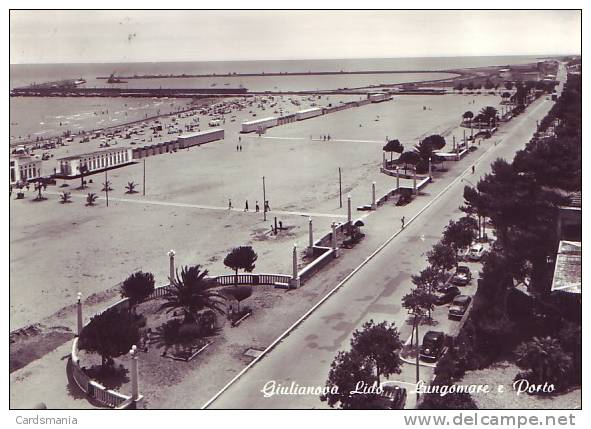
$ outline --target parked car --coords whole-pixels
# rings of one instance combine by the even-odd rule
[[[479,261],[482,257],[484,253],[484,246],[481,244],[475,244],[471,246],[467,256],[468,259],[474,261]]]
[[[420,351],[419,358],[428,361],[435,361],[442,355],[444,348],[444,333],[440,331],[429,331],[424,335]]]
[[[368,408],[377,409],[404,409],[407,397],[407,390],[404,388],[391,381],[385,381],[380,386],[383,392],[376,396]]]
[[[438,290],[436,294],[435,305],[442,305],[447,304],[452,302],[455,297],[461,294],[460,290],[455,286],[447,286]]]
[[[472,300],[471,296],[465,295],[459,295],[454,298],[450,307],[449,306],[448,318],[453,319],[461,319],[466,312]]]
[[[469,267],[461,265],[456,268],[456,271],[451,280],[451,283],[458,286],[464,286],[470,283],[472,276]]]

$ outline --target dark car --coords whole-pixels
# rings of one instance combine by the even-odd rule
[[[458,266],[455,273],[452,278],[451,282],[455,285],[460,286],[464,286],[470,283],[471,277],[472,279],[471,273],[469,267],[465,266]]]
[[[407,397],[407,390],[404,388],[399,386],[394,382],[386,381],[381,384],[382,391],[372,402],[369,408],[374,409],[404,409]]]
[[[447,286],[438,290],[436,295],[435,304],[438,305],[443,305],[452,302],[455,297],[461,294],[460,290],[455,286]]]
[[[472,298],[467,295],[459,295],[454,298],[452,303],[449,309],[448,316],[451,319],[461,319],[466,312],[471,302]]]
[[[429,331],[424,335],[420,351],[420,358],[427,361],[435,361],[442,355],[444,348],[444,333],[440,331]]]

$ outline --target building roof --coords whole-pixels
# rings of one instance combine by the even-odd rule
[[[559,291],[580,294],[582,289],[582,249],[581,242],[567,241],[560,241],[558,248],[551,291]]]
[[[298,113],[305,113],[315,111],[322,110],[322,108],[320,107],[311,107],[313,108],[304,109],[297,112]]]
[[[570,194],[569,197],[570,202],[569,206],[572,207],[576,207],[581,208],[582,206],[582,193],[581,191],[577,191]]]
[[[220,128],[213,128],[207,130],[189,133],[182,134],[178,136],[178,139],[185,139],[195,137],[197,136],[210,134],[215,132],[222,131],[222,129]]]
[[[248,125],[255,124],[278,119],[275,117],[265,117],[267,118],[256,119],[258,120],[253,120],[242,123],[244,126],[244,124]]]
[[[79,159],[85,157],[98,155],[107,154],[113,152],[117,152],[130,149],[127,147],[119,147],[115,148],[110,148],[102,150],[86,153],[59,158],[57,159],[60,160],[70,160]]]

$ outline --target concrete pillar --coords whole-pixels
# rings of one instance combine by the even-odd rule
[[[332,241],[332,248],[334,253],[333,254],[336,259],[338,257],[337,240],[337,233],[336,229],[337,225],[334,221],[331,225],[332,231],[331,237]]]
[[[349,194],[347,197],[347,214],[348,224],[350,225],[352,221],[352,212],[351,197]]]
[[[400,187],[400,178],[399,176],[400,172],[399,167],[397,164],[396,173],[396,188],[399,189]]]
[[[172,284],[172,282],[175,278],[175,254],[174,250],[171,249],[168,253],[169,259],[169,280]]]
[[[136,408],[139,408],[140,395],[139,394],[139,385],[138,362],[138,351],[136,345],[133,345],[130,351],[131,361],[131,367],[130,376],[131,380],[132,400],[135,402]]]
[[[82,293],[78,292],[77,297],[77,335],[80,336],[83,326],[82,304],[81,299]]]
[[[456,148],[456,141],[455,136],[456,135],[452,136],[453,140],[453,145],[452,147],[455,152]]]
[[[413,194],[416,195],[418,194],[417,183],[416,172],[416,168],[414,168],[413,171]]]
[[[466,148],[467,146],[466,135],[466,131],[464,127],[463,132],[463,143],[465,146]]]
[[[428,172],[430,178],[432,175],[432,162],[431,157],[429,157],[428,162]]]
[[[300,279],[298,276],[297,255],[297,245],[298,244],[294,243],[292,254],[292,277],[289,282],[290,289],[291,288],[298,288],[300,285]]]
[[[372,182],[372,195],[371,208],[372,210],[376,210],[376,204],[375,187],[376,183],[374,182]]]
[[[381,152],[383,153],[383,167],[386,168],[386,157],[385,152]]]
[[[312,219],[313,218],[309,217],[308,229],[309,237],[309,244],[307,250],[307,256],[312,258],[313,254],[313,244],[314,246],[313,237],[313,228]]]

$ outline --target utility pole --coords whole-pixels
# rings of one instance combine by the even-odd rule
[[[266,216],[267,206],[265,182],[265,176],[262,177],[263,191],[263,199],[264,211],[263,209],[264,215],[264,221],[266,221]]]
[[[143,162],[143,196],[145,196],[146,184],[145,178],[146,174],[146,160],[144,157]]]
[[[419,354],[420,356],[419,339],[419,325],[418,321],[420,320],[416,314],[415,315],[415,327],[416,331],[415,335],[416,345],[416,383],[417,387],[419,382],[420,377]],[[419,400],[419,392],[417,388],[416,395],[416,404],[418,404]]]
[[[340,208],[344,207],[343,206],[342,199],[342,179],[341,172],[341,168],[340,166],[338,170],[339,172],[339,194]]]

